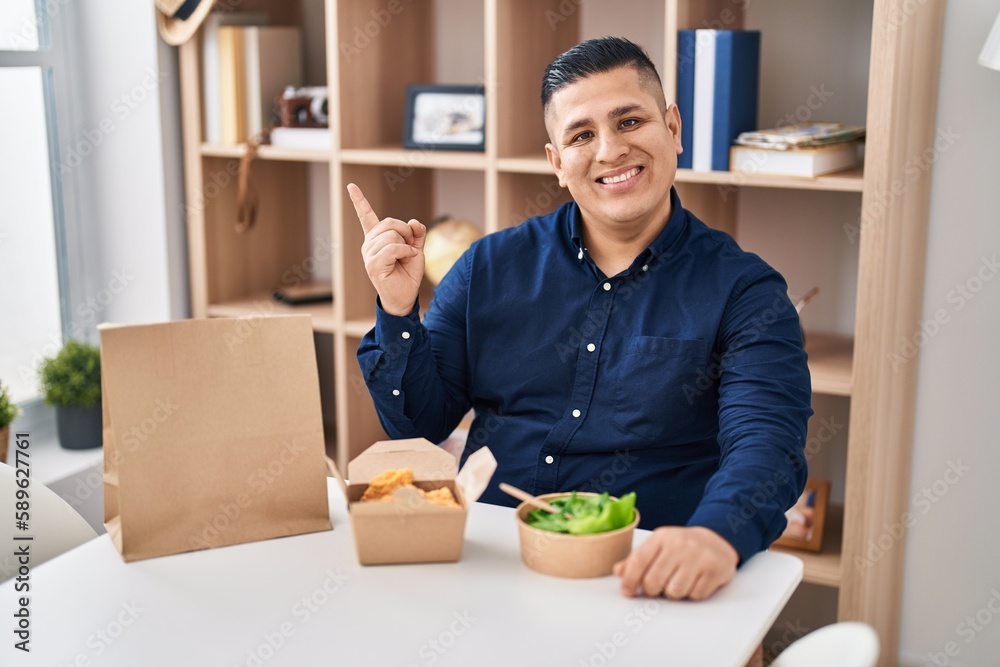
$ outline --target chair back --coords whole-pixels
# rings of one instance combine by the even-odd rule
[[[4,498],[4,507],[15,509],[5,521],[0,522],[0,539],[5,546],[4,551],[0,558],[0,583],[16,576],[22,564],[16,553],[19,549],[28,551],[28,564],[31,569],[97,536],[93,529],[76,510],[49,488],[31,479],[27,490],[27,529],[19,530],[16,516],[18,499],[19,479],[14,468],[0,462],[0,498]],[[31,540],[17,539],[31,536]]]
[[[794,642],[771,663],[773,667],[875,667],[880,654],[880,646],[878,636],[874,629],[865,623],[855,622],[840,622],[819,629],[802,637]]]

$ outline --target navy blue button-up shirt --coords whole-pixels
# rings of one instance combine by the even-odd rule
[[[742,251],[730,236],[709,228],[684,208],[672,190],[672,215],[660,235],[623,273],[607,278],[590,258],[583,244],[580,211],[574,202],[477,241],[440,283],[422,324],[416,307],[408,317],[391,316],[377,306],[376,324],[358,347],[359,363],[384,428],[392,438],[422,437],[443,442],[471,407],[476,415],[462,459],[482,446],[491,447],[499,466],[482,501],[511,506],[517,502],[496,488],[505,481],[535,494],[573,490],[636,493],[643,529],[667,525],[698,525],[714,530],[735,546],[742,562],[777,538],[785,527],[784,511],[800,496],[807,475],[803,447],[810,410],[810,382],[797,314],[788,298],[784,279],[758,256]]]

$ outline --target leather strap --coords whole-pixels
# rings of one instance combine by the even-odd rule
[[[258,200],[256,192],[251,183],[252,164],[260,145],[269,143],[270,139],[271,127],[269,127],[248,138],[246,142],[246,150],[241,159],[239,173],[236,218],[234,225],[236,232],[244,233],[250,230],[255,222],[258,206]]]

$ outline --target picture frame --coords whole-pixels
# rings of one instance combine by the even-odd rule
[[[483,86],[467,85],[434,85],[412,84],[407,87],[403,146],[408,149],[472,151],[485,152],[486,107],[485,92]]]
[[[818,552],[822,550],[823,537],[826,519],[830,484],[828,480],[811,478],[807,480],[805,488],[795,505],[786,512],[788,524],[783,534],[772,545]]]

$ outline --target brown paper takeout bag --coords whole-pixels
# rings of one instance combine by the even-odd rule
[[[327,496],[324,441],[313,333],[308,315],[249,319],[205,319],[136,326],[101,325],[104,444],[105,525],[125,561],[331,529]]]

